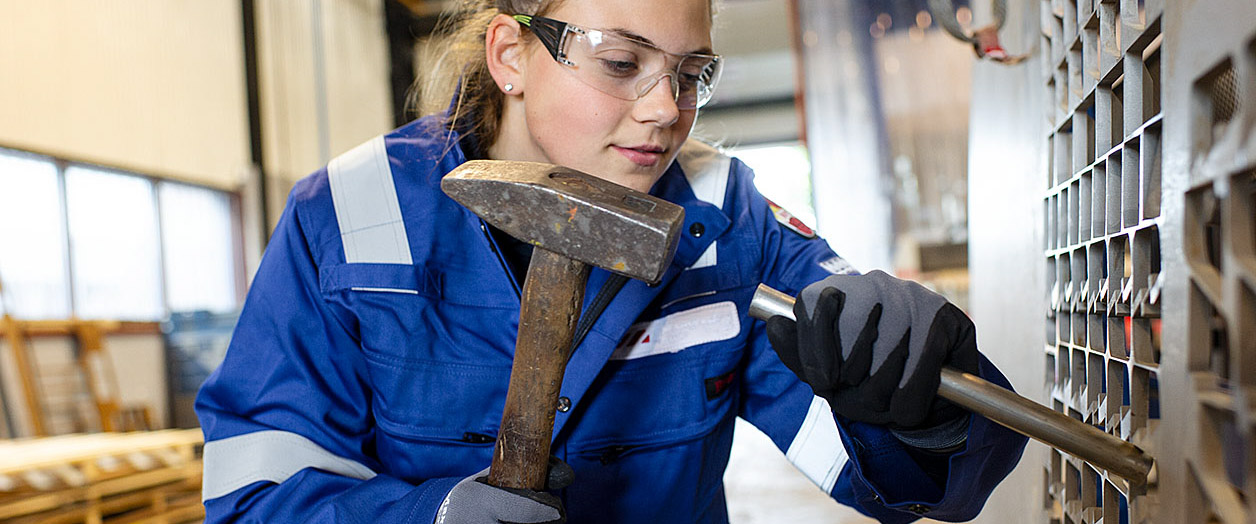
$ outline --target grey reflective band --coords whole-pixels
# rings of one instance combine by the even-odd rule
[[[827,401],[817,396],[813,398],[807,414],[786,453],[788,460],[826,493],[830,493],[842,469],[848,461],[848,456],[841,441],[832,411]]]
[[[376,473],[358,462],[337,456],[305,437],[292,432],[266,430],[208,442],[203,446],[203,476],[202,501],[221,497],[253,483],[263,481],[281,483],[305,468],[314,468],[348,477],[366,480],[374,477]]]
[[[725,198],[731,164],[731,158],[721,153],[713,147],[695,139],[686,140],[678,155],[677,159],[695,196],[699,199],[721,209]],[[717,265],[716,252],[716,243],[712,242],[690,269]]]
[[[383,136],[378,136],[333,159],[328,165],[329,184],[347,263],[382,263],[413,264],[410,250]]]

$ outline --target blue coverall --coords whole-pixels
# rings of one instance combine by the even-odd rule
[[[519,286],[483,221],[439,191],[440,178],[466,159],[459,145],[430,116],[363,144],[296,184],[252,284],[225,361],[200,390],[196,406],[206,436],[204,494],[208,522],[429,522],[454,483],[488,466],[507,388],[520,305]],[[629,280],[593,326],[567,367],[553,434],[553,453],[575,469],[575,482],[560,493],[571,523],[724,523],[728,517],[722,483],[737,415],[764,431],[798,468],[835,499],[886,522],[972,518],[1022,455],[1025,439],[981,417],[972,416],[965,448],[924,466],[885,428],[840,419],[782,364],[768,344],[763,323],[746,316],[755,286],[761,282],[791,293],[834,272],[854,272],[824,241],[783,226],[753,184],[750,168],[692,139],[651,191],[685,208],[684,233],[671,266],[659,286]],[[589,277],[586,306],[610,275],[596,268]],[[981,376],[1010,388],[997,369],[982,357]]]

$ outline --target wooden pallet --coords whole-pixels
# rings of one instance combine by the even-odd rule
[[[132,431],[153,429],[152,409],[144,404],[124,405],[120,402],[117,375],[106,353],[105,340],[107,334],[159,333],[156,323],[69,319],[65,320],[17,320],[6,314],[0,317],[0,330],[14,359],[21,386],[21,400],[25,408],[29,434],[39,437],[74,432],[97,431]],[[72,365],[44,369],[31,346],[31,339],[40,337],[69,337],[74,343]],[[15,432],[15,428],[9,428],[10,435]]]
[[[199,429],[147,432],[74,435],[0,442],[0,522],[19,524],[31,523],[84,524],[165,523],[200,522],[204,515],[200,500],[202,435]]]

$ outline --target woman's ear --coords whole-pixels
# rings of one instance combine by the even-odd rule
[[[523,79],[526,68],[525,46],[518,21],[505,14],[498,14],[491,21],[485,35],[486,58],[489,71],[501,91],[508,95],[522,94],[524,87]]]

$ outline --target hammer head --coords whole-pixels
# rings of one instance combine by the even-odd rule
[[[670,262],[678,242],[684,214],[683,207],[569,168],[543,163],[512,161],[475,160],[466,162],[442,178],[441,187],[446,194],[494,226],[523,241],[561,255],[651,283],[658,283]]]

